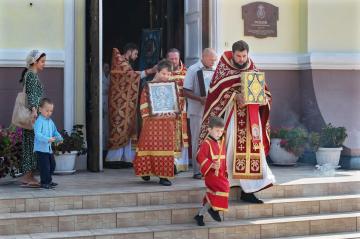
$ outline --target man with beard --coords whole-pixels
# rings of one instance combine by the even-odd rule
[[[207,137],[207,130],[210,116],[219,116],[224,117],[226,134],[226,156],[228,169],[230,186],[238,186],[242,187],[241,200],[254,203],[264,203],[253,194],[270,186],[276,181],[266,161],[266,156],[269,151],[269,117],[271,98],[270,92],[265,87],[266,101],[265,105],[245,105],[241,96],[241,73],[248,71],[257,71],[254,62],[248,57],[249,47],[247,43],[241,40],[234,43],[231,51],[225,51],[218,64],[210,85],[209,92],[205,106],[203,120],[200,132],[200,143]]]
[[[132,150],[131,143],[131,139],[136,140],[136,129],[135,127],[137,106],[139,90],[140,78],[144,78],[148,75],[156,73],[156,67],[140,72],[133,70],[132,65],[138,57],[138,47],[132,43],[127,43],[124,48],[123,55],[115,48],[113,49],[112,64],[110,75],[111,75],[108,97],[108,102],[109,128],[108,151],[106,158],[106,162],[123,161],[130,163],[133,161],[135,154]]]
[[[188,131],[187,125],[186,102],[185,102],[183,86],[184,86],[184,80],[186,73],[186,68],[180,59],[180,52],[177,48],[173,48],[168,51],[166,55],[166,59],[172,63],[173,69],[170,79],[171,81],[175,81],[177,85],[179,100],[180,113],[177,117],[176,130],[176,145],[175,166],[177,172],[186,171],[188,170],[189,157],[188,152],[188,138],[187,129]]]

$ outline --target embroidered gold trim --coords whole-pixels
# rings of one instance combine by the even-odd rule
[[[137,156],[174,156],[174,151],[138,151],[137,154]]]
[[[227,192],[213,192],[212,190],[208,189],[207,188],[207,192],[214,195],[226,197],[229,197],[229,193]]]
[[[145,103],[140,105],[140,110],[144,109],[148,107],[148,103]]]
[[[200,165],[201,169],[206,163],[206,162],[210,161],[209,160],[207,157]]]

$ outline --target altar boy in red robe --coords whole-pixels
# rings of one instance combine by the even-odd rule
[[[197,161],[199,164],[201,173],[205,179],[205,183],[207,190],[203,202],[203,206],[194,218],[199,226],[204,226],[204,215],[207,211],[215,221],[222,221],[218,211],[227,211],[228,207],[228,200],[230,188],[227,176],[226,155],[226,151],[223,134],[224,132],[224,122],[222,118],[213,116],[209,121],[208,136],[201,144],[197,156]]]

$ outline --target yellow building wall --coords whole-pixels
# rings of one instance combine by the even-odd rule
[[[5,49],[33,48],[50,49],[60,49],[64,48],[64,4],[63,0],[34,0],[30,1],[24,0],[0,0],[0,32],[2,33],[0,39],[0,48]],[[29,6],[31,1],[34,6]]]
[[[271,37],[260,39],[254,37],[244,36],[244,22],[242,18],[242,6],[255,1],[247,0],[226,0],[221,2],[221,24],[220,28],[221,42],[220,46],[224,49],[231,49],[231,45],[236,41],[242,39],[249,43],[251,53],[296,53],[302,50],[300,42],[300,0],[270,0],[265,2],[272,4],[279,8],[279,19],[277,23],[277,37]]]
[[[300,0],[299,3],[299,35],[300,39],[299,44],[299,51],[303,53],[307,52],[308,50],[308,0]]]
[[[86,30],[85,21],[86,14],[85,5],[85,0],[76,0],[75,5],[75,65],[76,63],[75,72],[75,101],[76,99],[75,106],[75,124],[80,124],[85,125],[85,44],[85,39],[86,35],[85,28]]]
[[[308,20],[310,24],[308,26],[308,45],[309,51],[324,52],[360,52],[360,0],[308,0]]]
[[[259,39],[254,37],[244,36],[244,22],[242,18],[241,11],[242,6],[255,1],[247,0],[227,0],[221,2],[221,7],[220,46],[224,49],[230,49],[233,42],[242,39],[248,42],[250,46],[250,51],[254,53],[294,53],[317,52],[360,52],[360,0],[272,0],[264,1],[279,7],[279,18],[277,26],[278,36]]]
[[[64,51],[64,19],[65,13],[64,4],[64,0],[0,0],[0,49],[16,50],[19,49],[44,49],[49,50]],[[74,0],[75,8],[75,87],[75,124],[85,124],[85,0]],[[31,7],[30,2],[34,4]]]

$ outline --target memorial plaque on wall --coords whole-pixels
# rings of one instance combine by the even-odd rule
[[[255,2],[242,6],[242,17],[244,20],[244,36],[253,36],[258,38],[273,37],[277,37],[277,22],[279,17],[278,12],[278,7],[268,3],[264,2]]]

